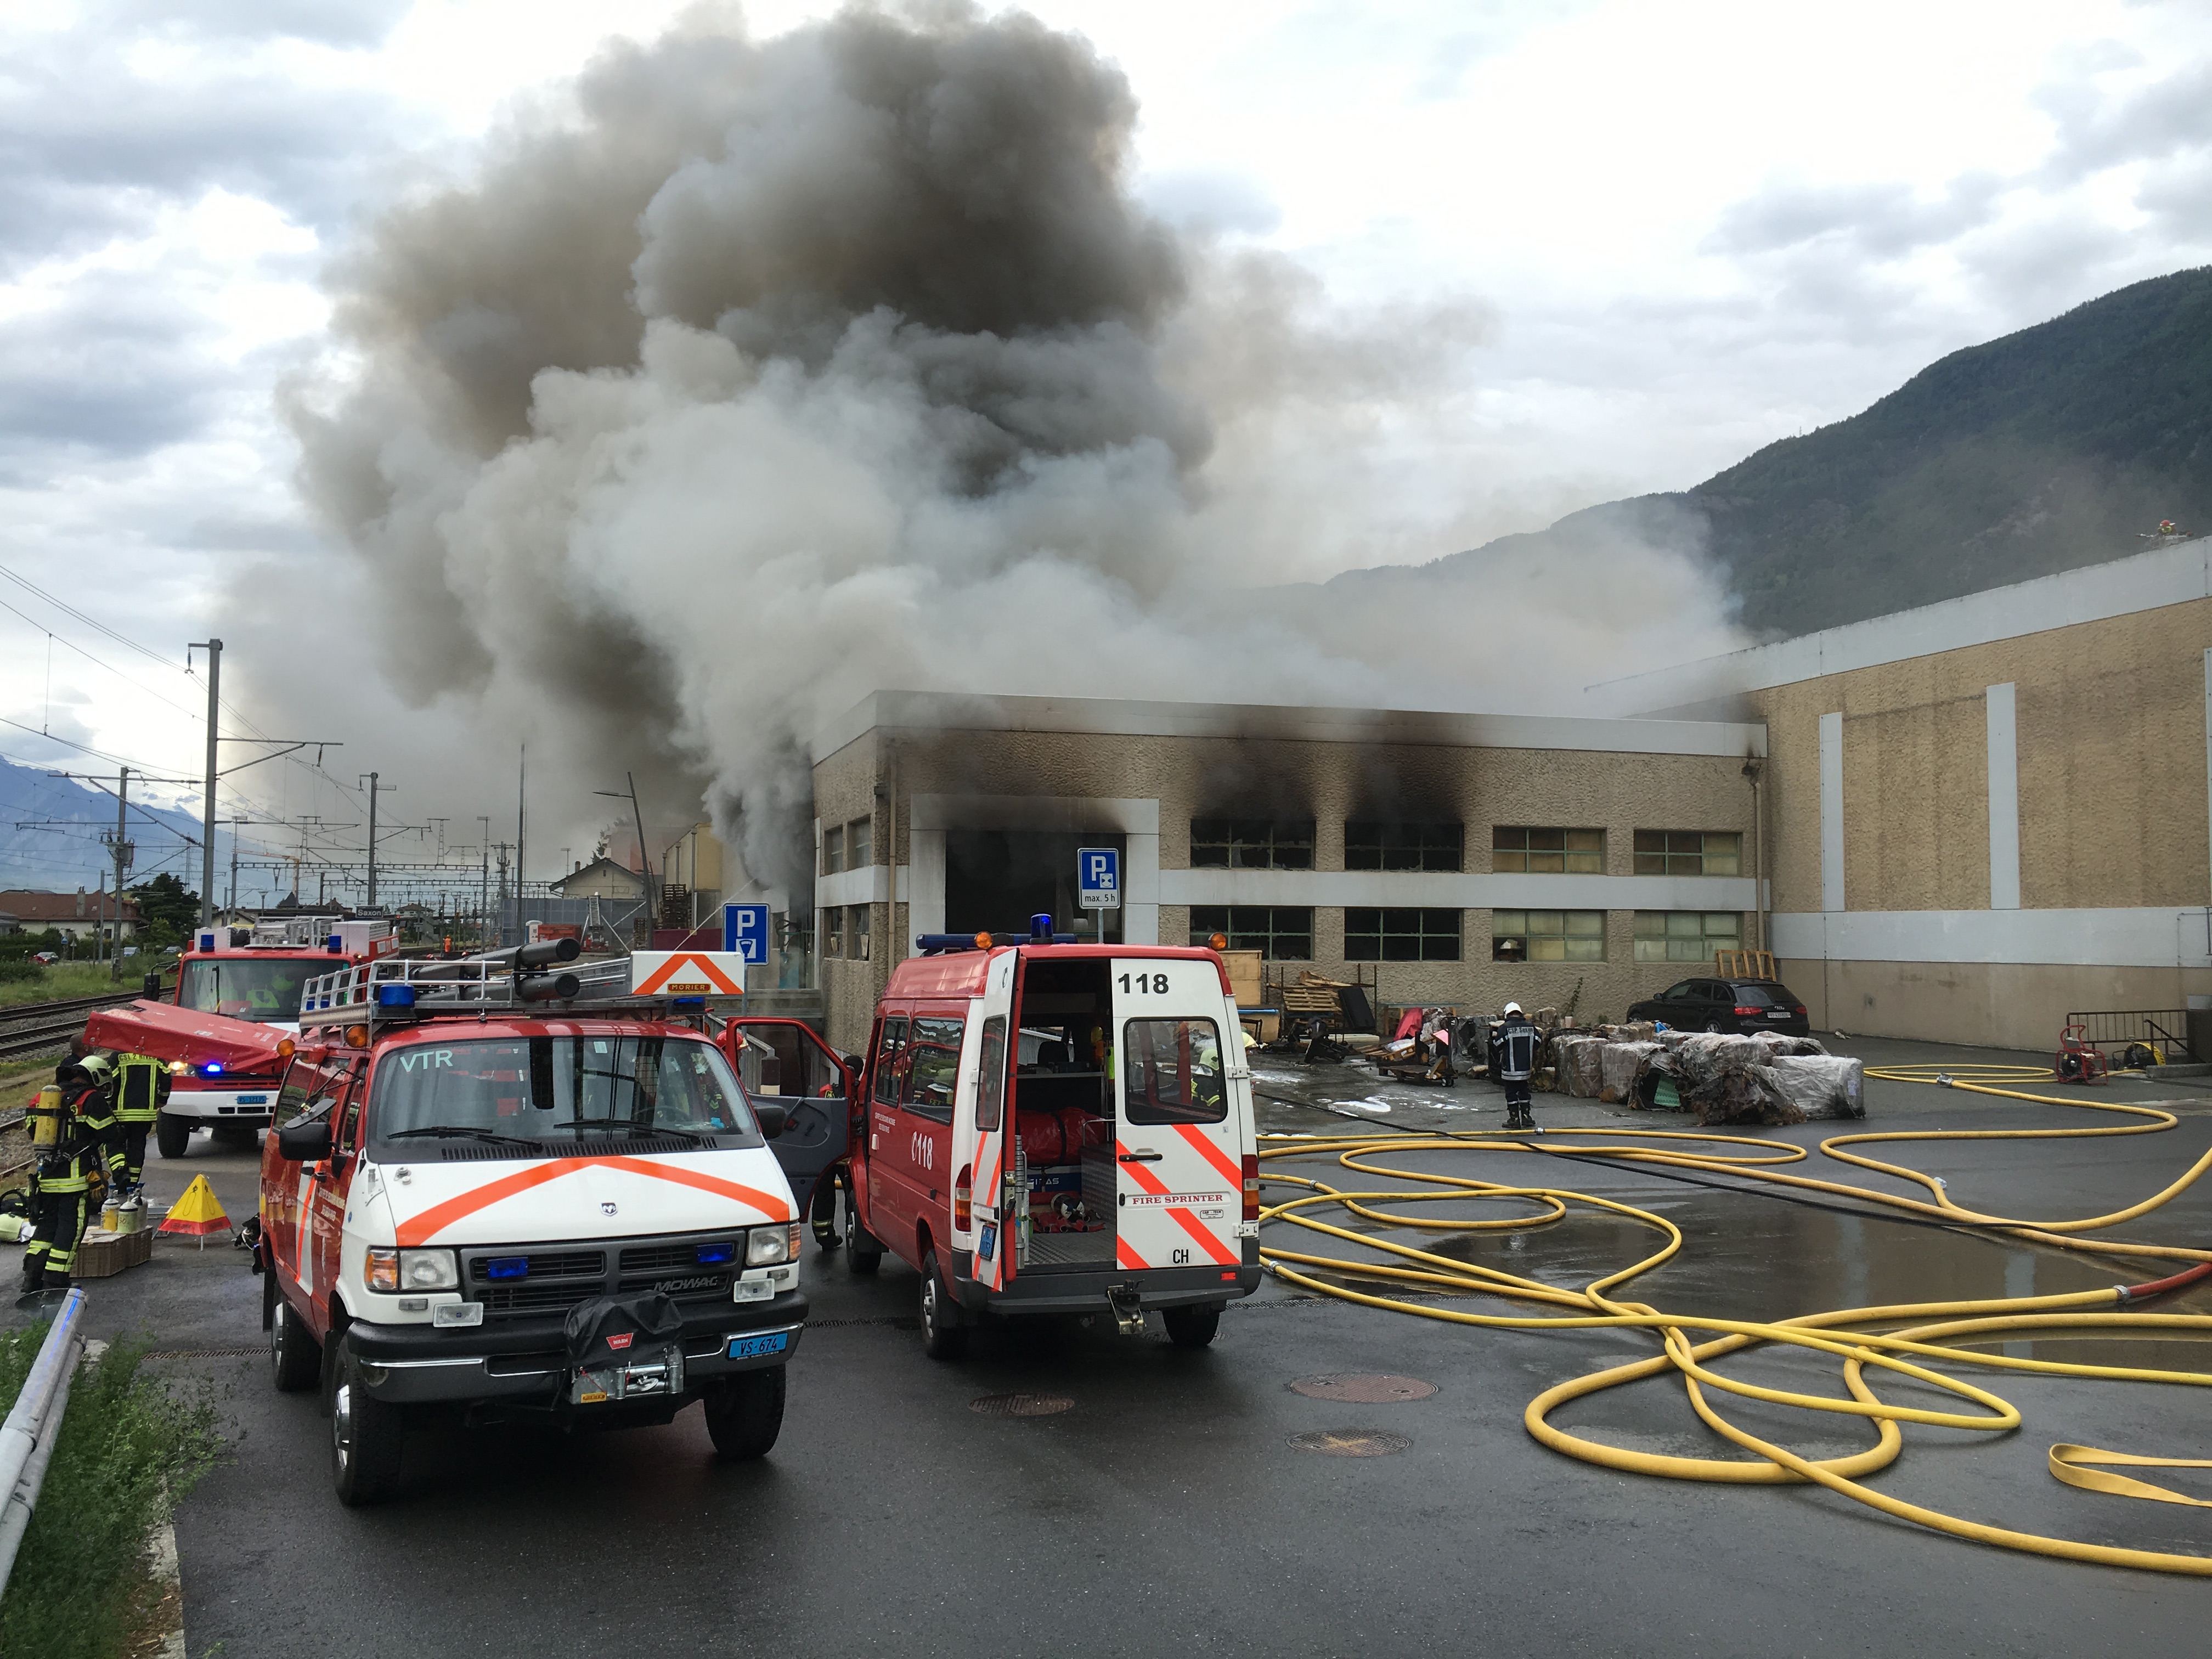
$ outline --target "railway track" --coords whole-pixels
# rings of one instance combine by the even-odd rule
[[[61,1046],[82,1030],[86,1016],[98,1009],[120,1006],[137,999],[142,994],[137,991],[118,991],[112,993],[0,1007],[0,1060],[22,1057]]]

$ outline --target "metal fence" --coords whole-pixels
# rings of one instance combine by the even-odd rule
[[[2069,1026],[2083,1026],[2083,1040],[2102,1051],[2139,1044],[2156,1049],[2168,1063],[2184,1058],[2194,1060],[2203,1058],[2191,1053],[2187,1042],[2188,1014],[2181,1010],[2156,1011],[2099,1011],[2070,1012],[2065,1017]]]

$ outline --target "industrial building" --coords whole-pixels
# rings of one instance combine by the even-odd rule
[[[1386,1001],[1492,1008],[1507,998],[1614,1016],[1731,947],[1771,948],[1820,1029],[2048,1048],[2069,1012],[2182,1009],[2212,999],[2212,540],[2201,540],[1602,686],[1626,718],[1602,719],[876,692],[814,741],[816,964],[831,1041],[857,1047],[887,971],[921,933],[1020,928],[1036,910],[1093,937],[1073,902],[1074,849],[1104,845],[1121,853],[1125,908],[1103,914],[1104,938],[1261,949],[1279,975],[1367,979]]]

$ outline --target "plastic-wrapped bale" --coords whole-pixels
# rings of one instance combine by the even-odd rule
[[[1650,1021],[1636,1021],[1619,1028],[1620,1040],[1636,1042],[1650,1042],[1656,1040],[1656,1024]]]
[[[1823,1056],[1828,1053],[1818,1041],[1808,1036],[1797,1036],[1770,1032],[1751,1033],[1752,1040],[1759,1042],[1775,1056]]]
[[[1807,1115],[1791,1101],[1780,1077],[1772,1066],[1729,1058],[1686,1082],[1681,1091],[1685,1106],[1695,1112],[1701,1126],[1750,1124],[1776,1126],[1805,1122]]]
[[[1602,1038],[1592,1036],[1561,1037],[1555,1041],[1556,1062],[1565,1085],[1564,1092],[1571,1097],[1597,1098],[1602,1085],[1601,1056],[1608,1045]]]
[[[1677,1111],[1686,1109],[1682,1098],[1682,1081],[1678,1054],[1655,1041],[1640,1063],[1626,1103],[1634,1109]],[[1662,1100],[1662,1086],[1667,1098]]]
[[[1632,1097],[1635,1082],[1644,1060],[1660,1049],[1656,1043],[1620,1042],[1605,1044],[1601,1051],[1600,1100],[1609,1103],[1627,1101]]]
[[[1771,1066],[1791,1101],[1809,1118],[1856,1119],[1863,1117],[1863,1063],[1858,1059],[1846,1056],[1784,1054],[1777,1055]]]
[[[1685,1079],[1693,1084],[1704,1076],[1728,1065],[1764,1065],[1771,1056],[1764,1045],[1751,1038],[1729,1034],[1692,1033],[1685,1035],[1678,1043],[1672,1045],[1680,1057]]]

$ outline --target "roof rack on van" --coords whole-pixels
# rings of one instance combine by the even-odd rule
[[[665,1006],[703,1006],[704,998],[631,995],[631,962],[628,957],[610,957],[566,968],[578,955],[577,941],[568,939],[536,943],[459,959],[386,957],[352,966],[308,980],[303,988],[299,1020],[302,1028],[520,1009],[548,1003],[622,1004],[619,1012],[647,1018]]]

